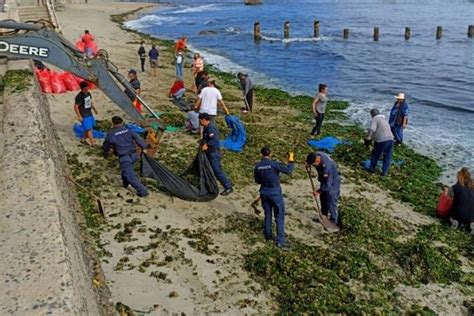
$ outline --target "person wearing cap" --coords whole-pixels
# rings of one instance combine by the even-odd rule
[[[136,191],[138,196],[145,197],[149,194],[147,189],[136,176],[133,165],[139,159],[139,155],[136,150],[137,146],[141,147],[144,153],[146,153],[146,149],[150,147],[150,145],[145,143],[143,139],[132,130],[123,125],[123,119],[115,115],[112,119],[113,128],[109,131],[103,144],[103,148],[104,156],[107,157],[110,153],[114,153],[118,158],[121,170],[123,187],[127,188],[130,184]]]
[[[397,100],[391,110],[389,118],[389,122],[393,135],[395,139],[395,144],[399,145],[403,143],[403,130],[407,127],[408,123],[408,119],[409,107],[405,100],[405,94],[401,92],[395,97]]]
[[[210,120],[210,115],[207,113],[200,113],[198,118],[200,123],[203,127],[203,133],[201,141],[201,149],[205,152],[210,164],[216,178],[221,184],[225,188],[221,195],[227,195],[233,192],[232,184],[227,178],[222,169],[221,162],[220,144],[219,137],[219,133],[217,128]]]
[[[326,216],[330,214],[330,220],[337,225],[338,223],[338,210],[337,205],[340,194],[340,176],[335,162],[330,157],[330,156],[322,152],[313,152],[308,155],[306,160],[307,166],[313,166],[316,168],[318,175],[318,180],[320,183],[320,188],[312,193],[315,197],[319,196],[321,203],[321,213]]]
[[[371,155],[371,159],[369,171],[374,174],[378,161],[383,154],[383,159],[382,176],[386,176],[388,172],[391,163],[394,140],[394,137],[391,131],[391,128],[384,115],[379,113],[378,109],[372,109],[370,112],[371,117],[372,117],[370,126],[367,137],[367,141],[374,140],[375,142],[373,150]]]
[[[284,226],[285,214],[285,207],[283,195],[280,183],[280,173],[291,174],[294,169],[294,152],[288,152],[288,164],[282,164],[271,159],[271,151],[269,147],[263,147],[261,150],[262,159],[256,165],[254,169],[254,174],[255,182],[260,185],[260,197],[262,206],[264,210],[264,236],[266,240],[272,240],[272,215],[274,213],[277,231],[276,246],[286,249],[288,246],[285,240]]]
[[[253,108],[253,98],[254,100],[253,89],[254,85],[252,81],[249,77],[248,74],[246,74],[239,72],[237,76],[240,81],[240,84],[244,99],[245,103],[245,107],[243,110],[244,115],[245,113],[252,112]]]
[[[215,80],[209,78],[208,82],[208,86],[202,89],[202,90],[198,97],[195,108],[201,113],[207,113],[213,126],[216,127],[217,106],[220,105],[224,110],[227,116],[229,112],[223,100],[221,93],[215,86]]]
[[[140,96],[141,90],[141,86],[140,82],[137,77],[137,73],[135,69],[130,69],[128,73],[129,83],[134,90],[133,92],[127,89],[124,91],[130,99],[137,110],[141,113],[142,111],[141,103],[139,101],[136,96]]]

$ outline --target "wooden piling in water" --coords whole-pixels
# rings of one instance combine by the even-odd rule
[[[320,22],[317,20],[315,20],[314,23],[314,36],[315,38],[319,38],[320,36]]]
[[[284,24],[284,38],[287,39],[290,37],[290,22],[288,21],[287,20]]]
[[[343,37],[344,39],[348,39],[350,34],[350,30],[346,28],[343,30]]]
[[[254,40],[256,41],[260,41],[262,39],[260,26],[260,22],[255,22],[254,25]]]
[[[374,41],[378,41],[379,39],[379,27],[374,27],[373,39]]]
[[[470,25],[468,26],[468,30],[467,34],[469,38],[474,38],[474,25]]]
[[[409,40],[411,36],[411,31],[410,27],[406,27],[405,30],[405,36],[404,34],[405,40]]]
[[[436,39],[438,40],[442,38],[443,29],[442,26],[438,26],[436,32]]]
[[[260,22],[254,22],[254,40],[259,41],[262,39]],[[320,23],[318,20],[314,20],[313,25],[313,38],[320,38]],[[290,21],[284,21],[284,39],[290,39]],[[373,41],[379,41],[380,35],[380,27],[374,27],[373,32]],[[443,26],[437,26],[436,31],[436,39],[438,40],[442,39],[443,35]],[[468,25],[467,36],[470,38],[474,38],[474,25]],[[405,40],[410,40],[411,36],[411,27],[405,27],[405,31],[404,36]],[[343,39],[349,39],[350,35],[350,28],[343,28]]]

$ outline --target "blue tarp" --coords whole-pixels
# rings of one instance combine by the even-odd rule
[[[73,130],[77,138],[83,138],[84,136],[84,129],[83,129],[81,124],[77,123],[75,123],[73,127]],[[99,139],[104,138],[106,137],[106,133],[104,132],[93,129],[93,137]]]
[[[333,152],[335,149],[337,145],[343,144],[343,142],[336,138],[331,136],[329,136],[323,138],[319,140],[309,140],[307,144],[312,147],[316,148],[318,150],[329,152]]]
[[[242,152],[244,146],[246,142],[246,131],[244,126],[242,122],[239,117],[232,115],[226,115],[225,120],[227,125],[231,130],[230,134],[223,140],[221,141],[221,145],[225,148],[231,151],[238,152]]]
[[[129,123],[125,125],[127,126],[126,127],[131,130],[138,134],[140,134],[145,133],[145,129],[144,129],[141,127],[135,124]]]
[[[394,166],[399,167],[404,165],[406,161],[402,160],[392,160],[391,162],[391,166]],[[368,159],[364,161],[363,160],[362,165],[363,169],[368,170],[370,166],[370,159]],[[377,169],[382,170],[382,162],[383,161],[379,160],[376,167]]]
[[[82,124],[75,123],[73,127],[73,130],[77,138],[83,138],[84,136],[84,132],[85,132],[81,125]],[[127,127],[135,132],[135,133],[140,134],[144,133],[145,129],[135,124],[126,124],[126,128]],[[93,137],[99,139],[101,139],[106,137],[106,133],[102,131],[100,131],[93,129]]]

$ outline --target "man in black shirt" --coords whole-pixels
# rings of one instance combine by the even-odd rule
[[[132,69],[128,71],[129,84],[133,87],[134,91],[137,96],[140,96],[141,90],[141,86],[140,82],[137,77],[137,73],[136,70]],[[141,114],[142,110],[141,104],[136,98],[130,91],[126,89],[125,92],[130,99],[132,100],[133,104]]]
[[[92,111],[97,115],[98,112],[93,103],[91,93],[90,95],[89,89],[88,82],[84,81],[80,83],[81,90],[75,98],[75,102],[74,109],[78,119],[81,123],[82,127],[84,131],[84,135],[81,139],[81,143],[92,145],[95,145],[95,141],[93,137],[92,129],[95,124],[95,120]]]
[[[207,72],[207,71],[206,72],[205,70],[199,73],[198,74],[197,81],[198,79],[197,90],[197,94],[200,94],[202,90],[203,89],[209,86],[209,76]]]
[[[142,72],[145,72],[145,68],[144,67],[146,59],[146,51],[144,46],[144,42],[142,41],[140,46],[138,50],[138,54],[140,59],[141,64],[141,68]]]

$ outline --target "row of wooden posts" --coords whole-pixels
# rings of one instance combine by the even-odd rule
[[[254,22],[254,38],[257,42],[262,39],[260,22]],[[314,30],[313,35],[316,39],[320,37],[320,22],[315,19],[313,27]],[[286,39],[290,38],[290,22],[286,21],[284,24],[284,38]],[[380,32],[379,27],[374,27],[373,36],[374,41],[378,41],[380,36]],[[443,34],[443,30],[442,26],[438,26],[436,30],[436,39],[441,39]],[[474,25],[469,25],[467,35],[470,38],[474,38]],[[409,40],[411,36],[411,28],[406,26],[405,31],[405,40]],[[348,39],[350,35],[350,30],[346,27],[343,31],[343,38]]]

